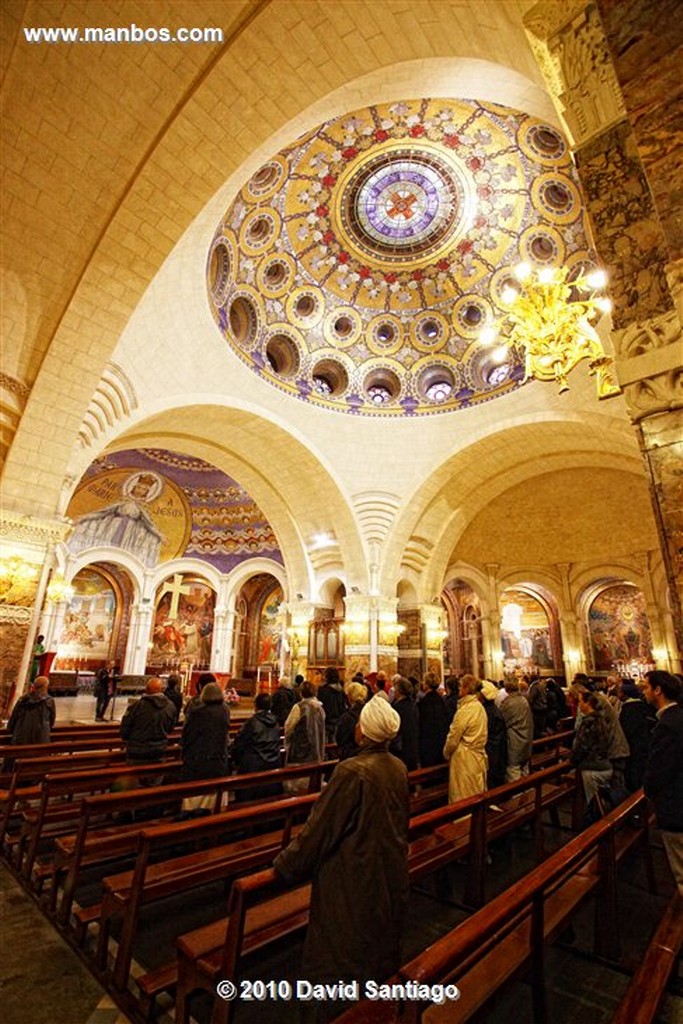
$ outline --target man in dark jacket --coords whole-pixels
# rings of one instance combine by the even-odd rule
[[[417,769],[419,761],[419,731],[418,710],[413,699],[413,691],[412,684],[404,677],[400,676],[394,683],[395,693],[393,706],[400,718],[400,728],[395,743],[392,747],[392,751],[405,765],[408,772]]]
[[[271,709],[272,713],[280,726],[283,726],[296,699],[289,676],[283,675],[280,678],[278,687],[273,695]]]
[[[274,860],[275,871],[288,883],[295,886],[313,878],[309,925],[303,952],[302,977],[315,983],[329,983],[341,979],[347,981],[383,980],[396,971],[401,961],[401,938],[409,890],[407,854],[409,791],[405,766],[387,750],[387,745],[398,733],[400,719],[388,701],[376,696],[362,708],[358,727],[361,739],[361,752],[339,764],[300,835]],[[331,1003],[318,1003],[317,1020],[328,1020],[340,1010]]]
[[[55,700],[48,695],[49,679],[44,676],[38,676],[30,687],[29,693],[21,697],[17,702],[8,721],[7,727],[12,736],[12,744],[50,743],[51,728],[54,724],[56,713]]]
[[[328,667],[325,671],[325,682],[318,690],[318,699],[321,703],[325,712],[325,720],[326,742],[334,742],[336,728],[342,714],[347,707],[347,702],[338,671],[335,667]]]
[[[128,708],[121,722],[121,735],[126,743],[127,761],[132,764],[154,763],[163,759],[167,746],[167,738],[173,727],[176,719],[175,707],[162,692],[164,687],[161,678],[153,677],[148,680],[143,696]]]
[[[683,705],[683,688],[680,679],[665,671],[653,671],[646,674],[643,691],[646,700],[655,708],[658,720],[651,737],[650,754],[644,777],[645,794],[652,800],[671,869],[680,895],[683,896]]]
[[[449,718],[444,699],[438,691],[439,681],[434,672],[429,672],[424,676],[423,685],[424,695],[417,704],[419,724],[419,748],[420,766],[424,768],[444,762],[443,750],[451,722]]]

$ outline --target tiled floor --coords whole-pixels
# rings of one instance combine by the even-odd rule
[[[122,1014],[67,943],[47,921],[31,899],[18,884],[4,866],[0,865],[0,914],[2,942],[2,954],[0,958],[0,1016],[4,1024],[127,1024],[129,1018]]]

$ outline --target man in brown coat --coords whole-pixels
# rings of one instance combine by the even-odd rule
[[[409,790],[405,765],[386,750],[389,742],[396,737],[401,719],[387,701],[376,696],[363,707],[358,725],[361,752],[339,764],[300,835],[275,859],[274,868],[289,885],[313,879],[309,926],[305,942],[301,977],[314,983],[375,980],[382,981],[396,971],[401,961],[401,937],[409,890],[407,855],[408,849]],[[329,1004],[318,1004],[317,1020],[330,1019],[328,1014],[341,1011]]]

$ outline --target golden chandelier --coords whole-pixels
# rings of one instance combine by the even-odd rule
[[[604,351],[599,336],[592,323],[611,310],[610,300],[600,292],[606,286],[606,275],[601,270],[569,279],[569,268],[542,268],[536,271],[528,264],[522,263],[514,271],[518,284],[506,286],[501,297],[507,311],[498,331],[493,327],[486,327],[479,340],[488,345],[502,335],[503,344],[515,347],[525,358],[525,381],[532,377],[545,381],[556,380],[560,392],[568,390],[567,375],[582,359],[589,359],[589,373],[596,377],[598,398],[603,399],[618,394],[622,391],[612,378],[612,359]],[[497,353],[503,361],[506,351],[504,347]]]

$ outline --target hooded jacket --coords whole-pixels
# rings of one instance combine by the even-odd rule
[[[281,767],[281,755],[280,750],[281,742],[280,727],[275,716],[271,711],[262,710],[256,712],[242,727],[234,741],[232,753],[239,773],[243,774],[267,770]]]
[[[176,719],[175,707],[162,692],[155,694],[143,694],[141,698],[128,708],[121,722],[121,736],[126,742],[126,750],[128,758],[153,761],[161,760],[166,750],[168,733],[172,730]]]
[[[50,732],[56,716],[55,700],[46,693],[29,693],[19,699],[12,712],[7,727],[12,734],[12,744],[23,744],[46,743],[50,742]]]

